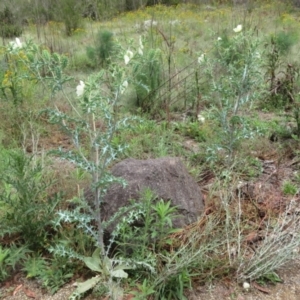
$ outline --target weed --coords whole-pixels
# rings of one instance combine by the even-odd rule
[[[21,246],[17,247],[14,243],[9,248],[3,247],[3,249],[0,245],[0,280],[3,281],[9,277],[13,272],[14,271],[27,260],[27,256],[31,251],[25,246]]]
[[[171,251],[168,253],[160,253],[156,255],[159,263],[158,269],[159,271],[153,279],[152,285],[156,292],[153,299],[185,299],[183,292],[185,288],[191,288],[191,278],[196,275],[191,271],[196,269],[199,271],[198,275],[202,273],[206,277],[210,271],[208,266],[213,264],[214,259],[213,257],[216,249],[224,245],[224,238],[222,241],[220,236],[209,241],[209,236],[205,236],[213,229],[212,224],[216,225],[215,220],[207,220],[206,226],[201,229],[197,227],[200,223],[198,225],[194,224],[187,235],[185,235],[185,230],[180,230],[172,235],[173,239],[171,245],[177,251]],[[181,236],[184,240],[177,240],[175,236]],[[215,271],[220,267],[220,263],[216,263]]]
[[[142,284],[137,284],[138,290],[139,291],[132,291],[131,294],[135,296],[133,299],[134,300],[142,300],[146,298],[155,293],[155,291],[151,286],[147,280],[148,279],[144,279]]]
[[[32,256],[25,261],[23,265],[23,269],[22,270],[26,272],[26,277],[29,278],[37,278],[46,268],[47,263],[46,263],[45,259],[40,256]]]
[[[51,196],[47,195],[48,188],[51,186],[51,182],[44,179],[42,166],[39,161],[35,161],[33,157],[28,157],[21,152],[16,151],[10,153],[8,164],[8,170],[5,174],[1,174],[1,180],[5,187],[0,196],[0,200],[4,208],[4,214],[2,217],[2,230],[1,235],[14,234],[18,234],[18,241],[26,243],[32,250],[38,251],[44,249],[47,243],[48,238],[51,234],[51,221],[55,210],[60,201],[60,195],[55,195]]]
[[[210,133],[211,128],[209,125],[205,124],[200,124],[199,122],[195,122],[189,121],[187,122],[178,124],[178,129],[186,136],[194,139],[198,142],[205,142],[210,137],[211,131]]]
[[[282,186],[282,190],[285,196],[286,195],[295,195],[298,191],[298,187],[294,184],[289,181],[285,181]]]
[[[159,250],[165,242],[163,239],[173,232],[172,221],[176,215],[176,210],[174,207],[170,207],[170,202],[165,203],[162,199],[156,203],[155,202],[156,197],[148,188],[142,194],[141,201],[138,205],[137,209],[123,218],[116,227],[114,234],[117,238],[117,250],[122,256],[135,258],[139,261],[146,261],[148,257],[152,257],[152,252],[160,251]]]
[[[272,272],[268,274],[266,274],[262,276],[256,280],[259,284],[263,285],[270,284],[270,283],[273,284],[281,283],[284,281],[280,279],[280,278],[276,272]]]
[[[40,269],[38,277],[42,282],[43,286],[49,290],[53,294],[63,285],[71,279],[74,275],[75,268],[78,264],[75,263],[68,258],[58,256],[54,256],[45,266],[45,268]]]
[[[54,257],[50,260],[42,257],[41,255],[33,255],[26,260],[23,265],[23,271],[27,274],[27,278],[35,278],[40,280],[44,288],[48,289],[51,294],[54,294],[59,288],[73,277],[74,273],[75,266],[68,258]]]
[[[6,279],[8,275],[6,268],[6,261],[10,253],[10,250],[5,248],[3,249],[0,245],[0,277],[1,281],[2,281]]]

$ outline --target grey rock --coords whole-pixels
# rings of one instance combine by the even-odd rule
[[[142,191],[146,188],[150,188],[159,199],[170,200],[172,206],[177,206],[180,217],[174,221],[173,227],[180,228],[197,220],[197,216],[199,216],[204,209],[204,203],[202,194],[200,188],[192,177],[187,171],[184,165],[179,158],[165,157],[164,158],[141,160],[131,159],[133,158],[126,159],[116,164],[111,171],[114,176],[124,178],[128,185],[124,188],[119,184],[113,184],[108,190],[103,202],[102,213],[103,220],[107,220],[121,207],[128,205],[130,199],[134,199],[139,200]]]

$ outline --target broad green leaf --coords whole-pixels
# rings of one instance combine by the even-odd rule
[[[112,269],[112,263],[110,259],[106,256],[105,256],[103,260],[103,266],[102,264],[103,269],[102,271],[105,276],[109,276]]]
[[[119,270],[114,270],[111,272],[111,276],[117,278],[127,278],[128,276],[128,274],[121,269]]]
[[[98,275],[89,279],[84,282],[80,283],[78,283],[77,289],[73,292],[80,295],[86,292],[95,287],[97,283],[101,280],[101,277]]]
[[[93,259],[98,260],[100,266],[101,264],[101,258],[100,260],[101,249],[99,248],[95,248],[97,249],[93,252],[92,257]]]
[[[102,266],[100,258],[100,250],[98,247],[94,252],[92,256],[93,257],[85,257],[83,260],[88,268],[92,270],[93,271],[101,273],[103,272]]]

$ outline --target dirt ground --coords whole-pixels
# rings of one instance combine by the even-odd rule
[[[275,285],[270,285],[261,287],[259,286],[255,287],[255,283],[251,284],[250,290],[247,292],[243,290],[243,288],[237,285],[226,286],[220,282],[216,282],[215,285],[194,287],[194,290],[187,293],[187,299],[190,300],[258,300],[300,300],[300,259],[293,261],[277,272],[283,282]],[[0,289],[0,298],[4,300],[24,300],[28,299],[45,300],[67,300],[74,290],[75,288],[74,283],[69,283],[61,289],[54,295],[50,295],[41,291],[38,281],[30,281],[21,277],[22,278],[16,278],[15,283],[8,287]],[[87,300],[91,300],[95,299],[108,300],[90,295],[84,299]],[[131,300],[134,296],[128,295],[121,300]],[[261,292],[259,289],[265,290]]]
[[[251,286],[248,292],[244,291],[243,288],[237,285],[236,286],[226,287],[224,284],[218,283],[210,287],[200,287],[195,289],[188,297],[189,300],[236,300],[300,300],[300,257],[299,259],[291,262],[282,269],[277,272],[277,273],[283,282],[275,285],[271,285],[260,287],[254,283]],[[263,288],[264,292],[259,290],[259,289]]]

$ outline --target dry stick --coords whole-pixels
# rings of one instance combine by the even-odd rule
[[[95,216],[97,223],[98,235],[97,237],[99,246],[101,249],[101,253],[104,258],[105,254],[105,253],[103,237],[102,222],[100,208],[100,190],[98,186],[95,189],[95,196],[94,200],[95,208]],[[94,159],[96,169],[93,174],[93,179],[94,183],[98,183],[99,179],[99,174],[98,170],[99,164],[99,147],[95,142],[94,151],[94,155],[95,155]],[[95,119],[95,115],[93,112],[92,117],[92,122],[94,137],[93,135],[94,140],[95,140],[97,136],[97,132]]]

